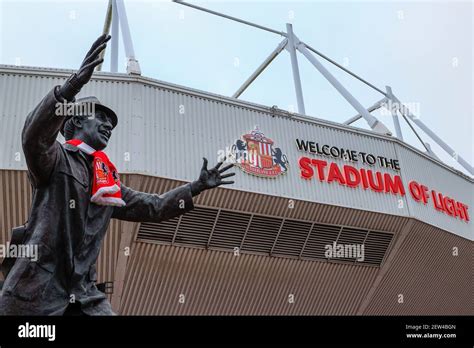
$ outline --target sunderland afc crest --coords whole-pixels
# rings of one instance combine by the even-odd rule
[[[96,168],[95,173],[96,177],[96,181],[99,183],[107,183],[108,181],[108,177],[109,169],[107,165],[99,158],[98,157],[95,164]]]
[[[288,171],[288,161],[287,157],[280,148],[275,147],[273,140],[267,137],[259,130],[258,125],[248,134],[244,134],[232,147],[232,152],[236,165],[242,169],[246,173],[263,177],[274,178]]]

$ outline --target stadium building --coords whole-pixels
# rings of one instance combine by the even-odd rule
[[[466,315],[474,313],[472,276],[473,256],[473,178],[440,161],[429,151],[423,152],[390,134],[364,108],[358,117],[364,117],[374,130],[368,130],[307,116],[303,112],[293,113],[240,100],[238,96],[226,97],[141,76],[129,44],[127,55],[129,59],[129,73],[97,72],[78,96],[94,95],[117,113],[119,121],[106,151],[121,173],[121,180],[132,189],[159,194],[196,179],[204,156],[212,164],[224,156],[235,162],[235,184],[204,192],[195,198],[196,209],[180,217],[160,223],[148,222],[138,223],[112,220],[97,263],[98,281],[109,295],[114,310],[123,315]],[[7,244],[13,227],[23,224],[28,218],[32,194],[21,144],[21,133],[26,116],[54,85],[62,84],[73,71],[69,70],[0,65],[0,244]],[[295,46],[357,110],[358,104],[310,55],[306,44],[293,42],[295,38],[289,25],[284,41],[262,65],[260,71],[286,47],[292,55],[296,92],[299,97]],[[389,89],[387,95],[395,100]]]
[[[235,185],[202,193],[195,199],[196,209],[182,217],[160,223],[136,223],[113,220],[103,244],[98,264],[99,282],[109,282],[110,299],[116,311],[122,314],[156,314],[319,315],[472,314],[472,249],[473,231],[469,207],[473,206],[473,179],[394,137],[208,93],[139,76],[113,73],[97,73],[80,95],[94,95],[116,112],[120,119],[106,152],[118,167],[124,183],[135,189],[152,193],[161,193],[196,178],[203,156],[217,160],[221,154],[230,154],[237,161]],[[31,192],[21,145],[21,131],[27,114],[52,87],[63,82],[72,71],[8,66],[0,66],[0,106],[2,150],[0,154],[0,243],[6,244],[12,228],[27,221],[31,200]],[[364,257],[340,258],[336,252],[339,245],[364,245]],[[328,257],[328,245],[335,246],[333,257]],[[279,165],[270,155],[281,153]]]

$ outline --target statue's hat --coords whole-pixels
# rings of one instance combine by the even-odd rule
[[[116,114],[114,111],[100,103],[99,99],[93,95],[88,97],[80,98],[76,100],[74,104],[75,110],[81,110],[86,112],[81,112],[73,116],[66,116],[63,125],[61,129],[61,133],[64,137],[64,125],[66,121],[72,117],[77,116],[92,116],[87,114],[87,111],[94,110],[94,111],[99,110],[104,112],[110,120],[114,129],[118,123],[118,119]]]

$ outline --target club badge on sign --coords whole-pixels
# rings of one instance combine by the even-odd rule
[[[236,166],[246,173],[262,177],[271,178],[275,178],[282,174],[285,174],[288,170],[289,163],[287,157],[280,148],[274,146],[274,141],[266,136],[260,131],[258,126],[256,126],[250,133],[242,135],[242,137],[233,144],[231,153],[234,158]]]

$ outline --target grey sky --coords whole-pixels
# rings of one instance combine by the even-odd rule
[[[409,2],[375,1],[362,2],[358,1],[308,1],[294,2],[272,1],[202,2],[193,3],[284,31],[286,22],[293,23],[295,33],[303,40],[382,89],[389,84],[400,99],[419,112],[419,117],[472,164],[474,162],[473,125],[473,5],[471,1],[427,1]],[[135,52],[145,76],[230,96],[276,46],[281,41],[281,37],[169,2],[159,1],[135,1],[125,0]],[[89,46],[102,30],[107,1],[20,1],[0,0],[0,63],[77,69]],[[307,115],[341,122],[354,115],[355,111],[300,54],[299,59]],[[277,105],[283,109],[297,108],[292,78],[288,52],[283,52],[240,98],[266,105]],[[324,65],[329,68],[362,104],[368,107],[381,98],[381,95],[323,61]],[[424,140],[429,142],[440,158],[457,169],[462,168],[422,133]],[[421,147],[406,125],[402,124],[406,140],[417,147]],[[380,118],[393,130],[391,117],[378,114]],[[120,46],[120,71],[125,71],[123,50]],[[109,70],[108,53],[104,69]],[[362,120],[355,125],[367,128]]]

